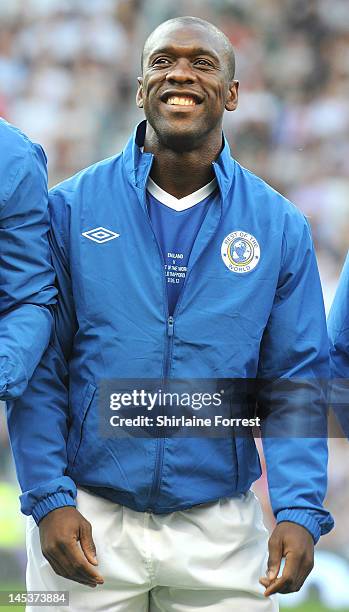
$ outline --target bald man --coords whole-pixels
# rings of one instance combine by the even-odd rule
[[[155,379],[159,403],[163,382],[175,379],[209,379],[211,389],[217,390],[214,379],[249,378],[328,377],[327,335],[319,276],[307,222],[295,207],[231,158],[229,147],[222,135],[222,114],[236,110],[239,86],[234,77],[234,54],[229,40],[213,25],[190,16],[165,22],[148,37],[143,53],[143,73],[138,82],[137,103],[146,115],[122,153],[89,168],[54,188],[50,195],[52,253],[60,291],[54,338],[24,397],[9,410],[9,427],[22,490],[22,511],[29,516],[27,585],[29,589],[69,591],[71,611],[170,612],[208,611],[269,612],[279,609],[274,593],[298,590],[312,568],[314,543],[332,528],[333,520],[322,504],[326,489],[327,440],[264,437],[270,495],[277,523],[270,540],[263,523],[260,505],[249,486],[262,474],[253,435],[219,435],[209,428],[203,434],[185,434],[185,425],[161,429],[164,416],[170,417],[173,408],[162,407],[156,415],[139,380]],[[103,384],[121,379],[106,409],[109,428],[106,437],[99,429],[103,415]],[[285,418],[293,409],[291,396],[274,407],[282,429],[287,429]],[[213,401],[208,415],[219,414],[220,394],[204,395]],[[130,379],[136,387],[129,394],[126,382]],[[287,561],[278,578],[282,557]]]

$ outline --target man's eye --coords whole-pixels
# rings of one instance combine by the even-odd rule
[[[158,58],[156,58],[152,63],[153,67],[155,65],[168,64],[169,62],[170,61],[166,58],[162,57]]]
[[[214,67],[212,63],[212,62],[209,61],[205,59],[199,59],[194,62],[195,67],[196,66],[197,66],[205,68],[212,68]]]

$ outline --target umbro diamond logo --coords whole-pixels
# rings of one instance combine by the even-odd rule
[[[101,244],[119,237],[121,235],[108,229],[101,227],[99,227],[82,233],[83,236],[97,243]]]

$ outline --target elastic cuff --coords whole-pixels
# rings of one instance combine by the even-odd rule
[[[0,399],[4,401],[14,400],[21,396],[27,387],[28,381],[27,377],[25,375],[24,369],[21,364],[20,359],[16,365],[6,357],[0,357]]]
[[[8,361],[3,358],[0,357],[0,400],[4,400],[8,399],[6,396],[8,389],[8,384],[9,378],[8,369],[9,368],[5,367]]]
[[[308,530],[312,536],[315,544],[317,543],[321,535],[321,529],[316,519],[307,512],[303,510],[295,509],[286,509],[281,511],[277,515],[277,523],[279,523],[287,521],[295,523],[300,525]]]
[[[40,520],[50,512],[58,508],[66,506],[71,506],[75,507],[76,503],[73,497],[69,493],[63,492],[57,492],[59,493],[54,493],[43,499],[38,502],[35,505],[32,510],[32,515],[36,523],[39,524]]]
[[[0,399],[5,398],[5,394],[7,390],[7,381],[6,383],[4,379],[1,379],[1,374],[0,377]]]

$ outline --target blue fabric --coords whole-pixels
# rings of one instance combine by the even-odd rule
[[[349,253],[346,258],[334,300],[328,318],[328,328],[330,344],[331,372],[332,383],[331,388],[331,404],[340,422],[345,434],[349,439]]]
[[[150,509],[156,513],[165,513],[245,492],[262,473],[253,437],[201,438],[103,438],[98,430],[100,380],[117,378],[240,378],[303,379],[329,378],[328,342],[321,288],[309,227],[302,214],[283,197],[232,159],[227,142],[213,167],[221,195],[210,206],[192,248],[185,286],[173,321],[172,336],[168,334],[167,294],[162,260],[147,211],[146,185],[154,156],[140,153],[146,127],[143,121],[121,154],[98,163],[52,189],[50,196],[51,225],[50,242],[60,293],[55,320],[55,336],[21,400],[8,404],[8,427],[22,491],[21,506],[24,514],[33,514],[37,522],[49,511],[75,499],[76,485],[88,487],[98,494],[140,511]],[[315,540],[333,527],[333,519],[322,506],[326,490],[327,441],[323,438],[274,438],[266,436],[268,417],[263,432],[271,503],[277,520],[293,520],[310,530]],[[232,272],[224,262],[221,250],[228,235],[235,231],[249,233],[260,245],[260,260],[254,258],[251,272],[239,273],[242,258],[251,261],[238,240],[228,254],[238,272]],[[272,417],[292,412],[292,396],[286,394],[282,403],[269,400]],[[91,240],[86,232],[98,229],[98,236]],[[326,428],[326,411],[320,416]]]
[[[184,285],[188,263],[192,247],[209,207],[217,195],[213,193],[187,210],[179,211],[174,210],[159,201],[147,191],[148,208],[149,214],[155,234],[161,249],[164,260],[165,275],[167,282],[168,305],[170,316],[174,313],[179,295]]]
[[[26,136],[0,118],[0,141],[1,145],[0,164],[0,398],[5,399],[17,397],[23,392],[35,368],[48,345],[53,322],[50,306],[55,303],[54,273],[51,265],[47,236],[49,222],[48,209],[46,157],[41,147],[30,142]]]

